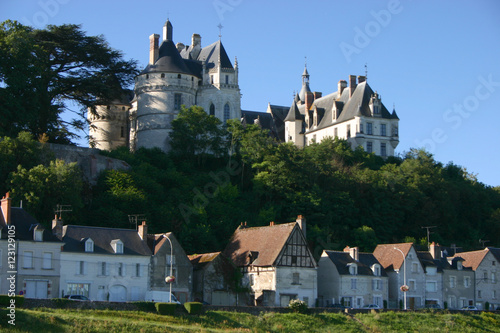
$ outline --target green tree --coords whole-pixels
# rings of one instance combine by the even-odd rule
[[[0,122],[0,135],[15,136],[21,131],[30,131],[36,138],[46,134],[51,142],[68,143],[73,138],[78,136],[69,126],[81,131],[85,125],[85,115],[88,108],[93,108],[96,100],[104,103],[120,97],[122,93],[122,88],[132,83],[137,71],[136,61],[124,61],[121,53],[110,48],[102,36],[87,36],[78,25],[64,25],[58,26],[50,25],[45,29],[34,29],[13,21],[6,21],[0,24],[0,103],[2,111]],[[69,122],[62,120],[61,114],[68,109],[69,102],[78,104],[82,109],[75,112],[78,116]]]

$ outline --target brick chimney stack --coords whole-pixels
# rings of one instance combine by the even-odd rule
[[[63,222],[56,214],[54,218],[52,221],[52,233],[60,240],[62,240],[63,228]]]
[[[298,215],[296,221],[301,229],[304,235],[305,238],[306,236],[306,220],[304,216],[302,215]]]
[[[344,80],[340,80],[338,83],[338,97],[339,99],[342,94],[344,90],[347,86],[347,82]]]
[[[10,198],[10,194],[8,191],[3,198],[1,200],[1,208],[4,222],[7,225],[11,224],[11,210],[12,202],[11,204],[12,199]]]
[[[305,100],[306,110],[310,110],[311,107],[313,103],[314,99],[314,94],[311,92],[306,92],[305,95]]]
[[[429,251],[430,253],[434,260],[435,259],[441,259],[441,252],[439,244],[435,244],[435,242],[433,242],[430,244]]]
[[[354,261],[359,261],[359,247],[354,247],[352,248],[348,246],[346,246],[343,251],[346,252],[348,252],[352,259],[356,260]]]
[[[153,34],[149,37],[150,41],[150,51],[149,64],[154,64],[157,60],[159,56],[159,37],[161,37],[157,34]]]
[[[354,75],[349,75],[349,82],[350,96],[351,98],[355,90],[357,85],[356,82],[356,76]]]
[[[138,231],[139,235],[143,241],[147,239],[148,229],[146,222],[147,221],[143,221],[141,225],[138,226]]]

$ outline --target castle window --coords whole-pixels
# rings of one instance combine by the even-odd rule
[[[227,74],[225,77],[225,84],[229,84],[229,77]]]
[[[361,133],[363,133],[363,126],[362,122],[359,126],[360,132]]]
[[[373,151],[373,143],[371,142],[367,142],[366,148],[367,153],[372,153]]]
[[[213,103],[210,105],[210,114],[211,116],[215,116],[215,107]]]
[[[226,103],[224,107],[224,122],[225,122],[230,119],[230,109],[229,104]]]
[[[381,124],[381,136],[386,136],[386,124]]]
[[[122,111],[125,111],[125,107],[122,107]]]
[[[181,79],[181,74],[178,74],[177,78],[180,79]]]
[[[176,110],[180,110],[181,104],[181,99],[182,95],[180,94],[174,94],[174,109]]]
[[[110,110],[110,105],[108,105],[107,108],[107,110]]]
[[[149,74],[147,74],[146,77],[146,79],[149,79]]]
[[[120,137],[123,138],[125,137],[125,131],[123,125],[121,128]]]
[[[161,78],[165,78],[165,74],[163,72],[161,75]]]
[[[381,156],[386,157],[387,155],[386,143],[381,143]]]
[[[347,138],[350,138],[351,136],[351,129],[350,125],[347,125],[347,135],[346,133]]]
[[[371,123],[367,123],[367,134],[369,135],[373,135],[373,124]]]
[[[212,74],[210,77],[210,83],[213,84],[214,84],[214,78]]]

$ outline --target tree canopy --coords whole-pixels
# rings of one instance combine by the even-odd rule
[[[85,127],[85,115],[88,108],[93,108],[97,100],[105,103],[121,97],[123,92],[122,88],[131,84],[137,72],[136,61],[125,61],[121,52],[111,49],[102,36],[87,36],[80,26],[71,24],[56,26],[51,24],[44,29],[34,29],[14,21],[5,21],[0,24],[0,107],[2,114],[0,121],[0,136],[15,137],[20,131],[28,131],[37,138],[45,134],[49,142],[70,143],[72,138],[78,137],[77,131]],[[62,113],[69,110],[77,114],[72,120],[65,120],[61,117]],[[73,111],[69,103],[77,104],[82,109]]]

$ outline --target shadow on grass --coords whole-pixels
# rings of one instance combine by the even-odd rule
[[[7,320],[0,320],[0,328],[5,328],[10,330],[14,329],[20,332],[66,332],[62,327],[70,327],[69,323],[56,315],[48,313],[45,315],[40,316],[23,310],[17,310],[15,314],[15,326],[8,323],[8,314],[8,311],[2,309],[0,312],[0,318],[7,318]]]

